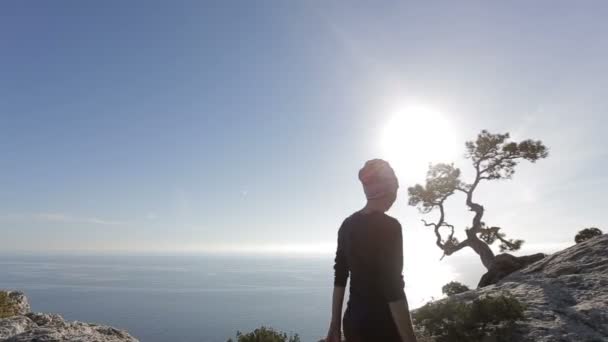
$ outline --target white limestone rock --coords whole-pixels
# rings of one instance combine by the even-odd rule
[[[526,304],[525,320],[519,323],[517,331],[518,342],[593,342],[608,341],[608,235],[602,235],[578,244],[549,256],[525,268],[506,277],[497,284],[455,295],[455,299],[470,301],[484,295],[495,295],[506,291],[522,302]]]
[[[76,342],[137,342],[139,341],[126,332],[112,327],[75,321],[76,322],[66,322],[60,315],[52,314],[33,313],[26,316],[34,323],[35,327],[18,334],[12,336],[4,341],[9,342],[24,342],[28,341],[47,342],[65,341]]]
[[[75,342],[139,342],[125,331],[108,326],[79,322],[66,322],[59,314],[31,313],[29,304],[26,297],[21,292],[11,291],[2,291],[7,294],[8,302],[13,305],[13,310],[17,315],[0,319],[0,341],[5,342],[24,342],[28,341],[45,342],[62,342],[66,341]]]

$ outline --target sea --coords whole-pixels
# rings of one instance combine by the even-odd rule
[[[333,284],[333,264],[330,256],[288,257],[284,255],[230,256],[207,255],[191,256],[123,256],[26,255],[12,256],[2,255],[0,259],[0,288],[25,291],[34,312],[60,313],[65,319],[110,325],[128,331],[142,342],[225,342],[239,331],[247,332],[264,325],[289,333],[298,333],[303,342],[318,341],[326,333],[330,316],[331,296]]]

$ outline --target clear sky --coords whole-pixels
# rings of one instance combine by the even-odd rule
[[[404,226],[406,254],[441,256],[433,245],[433,232],[423,229],[416,209],[407,206],[406,187],[424,179],[425,157],[448,156],[466,171],[469,165],[460,159],[466,141],[483,129],[512,133],[515,138],[541,138],[550,148],[550,158],[535,165],[523,164],[512,181],[482,185],[478,198],[487,208],[486,222],[503,227],[513,237],[527,239],[529,251],[547,250],[570,243],[576,231],[587,226],[608,227],[606,216],[608,77],[608,4],[603,1],[416,2],[402,1],[364,2],[310,1],[2,1],[0,7],[0,251],[121,252],[280,251],[331,252],[340,221],[365,203],[357,173],[367,158],[386,157],[395,163],[402,182],[401,197],[391,212]],[[386,143],[386,133],[397,113],[411,107],[431,109],[435,117],[418,110],[400,122],[404,136]],[[452,221],[464,228],[471,216],[456,199],[451,212]]]

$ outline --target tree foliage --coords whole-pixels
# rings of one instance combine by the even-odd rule
[[[439,217],[437,221],[429,223],[423,220],[425,225],[434,229],[436,237],[436,245],[444,251],[444,255],[450,255],[465,247],[469,247],[479,254],[484,265],[488,268],[492,265],[494,254],[488,246],[499,240],[500,252],[520,250],[524,240],[510,239],[502,232],[500,227],[487,225],[482,219],[484,214],[484,207],[474,201],[474,193],[481,181],[492,180],[511,179],[519,162],[525,160],[533,163],[548,156],[548,150],[542,142],[528,139],[520,142],[511,142],[509,133],[501,134],[493,134],[483,129],[475,140],[466,142],[466,158],[471,161],[475,172],[475,177],[472,182],[466,182],[461,179],[461,171],[452,164],[442,163],[431,165],[427,173],[425,185],[419,184],[408,188],[409,205],[418,207],[421,212],[426,214],[438,209]],[[446,200],[457,192],[465,194],[465,202],[469,209],[475,213],[471,226],[465,230],[467,238],[461,242],[455,235],[455,227],[447,222],[444,204]]]
[[[598,228],[594,227],[589,227],[591,228],[586,228],[578,232],[575,237],[575,241],[577,244],[592,238],[596,236],[600,236],[604,233]]]
[[[480,170],[481,175],[481,179],[510,179],[515,172],[515,167],[520,159],[526,160],[531,162],[535,162],[540,159],[548,156],[548,151],[541,141],[525,140],[519,143],[509,141],[510,137],[509,133],[501,134],[493,134],[483,130],[478,136],[476,141],[470,141],[465,144],[468,158],[472,160],[474,166]]]
[[[422,329],[423,334],[432,338],[438,342],[480,342],[488,339],[501,342],[513,341],[513,333],[515,329],[515,322],[524,319],[525,306],[516,299],[507,294],[502,294],[495,296],[488,296],[476,299],[471,303],[450,299],[442,301],[429,303],[414,312],[413,317],[416,326]]]
[[[275,329],[263,326],[258,328],[251,332],[243,334],[242,332],[237,332],[236,337],[236,341],[230,339],[226,342],[299,342],[301,341],[298,334],[291,335],[287,335],[286,333],[274,330]]]
[[[442,293],[448,296],[450,296],[461,293],[466,292],[470,290],[467,286],[461,283],[456,281],[453,281],[446,284],[442,287]]]

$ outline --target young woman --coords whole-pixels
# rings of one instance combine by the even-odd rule
[[[404,289],[402,272],[403,264],[402,233],[400,222],[384,213],[395,203],[399,185],[394,171],[386,161],[378,159],[367,161],[359,173],[359,178],[362,183],[367,200],[366,206],[361,210],[353,214],[344,221],[338,232],[338,243],[334,267],[335,273],[331,322],[326,342],[337,342],[341,341],[342,319],[342,308],[347,280],[350,272],[350,295],[343,321],[343,330],[347,342],[416,342]]]

